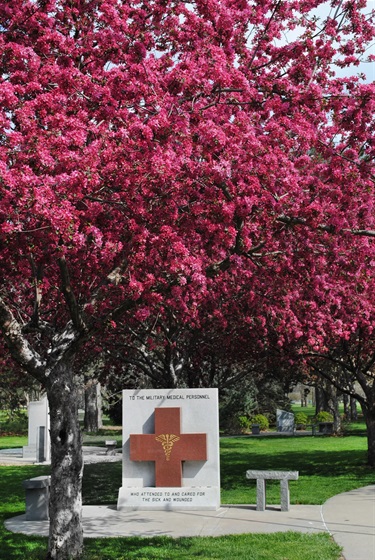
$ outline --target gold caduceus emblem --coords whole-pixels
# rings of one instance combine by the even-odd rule
[[[166,461],[169,461],[172,450],[174,443],[181,439],[177,436],[173,434],[162,434],[154,438],[158,441],[162,443],[162,446],[165,453],[166,459]]]

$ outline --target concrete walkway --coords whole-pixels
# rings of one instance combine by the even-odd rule
[[[327,528],[332,535],[334,539],[343,549],[345,560],[375,560],[375,485],[371,485],[363,488],[340,494],[328,500],[322,507],[322,516]]]
[[[148,511],[118,512],[115,506],[83,506],[83,520],[84,534],[86,538],[103,537],[137,536],[141,537],[168,536],[174,537],[213,536],[247,533],[264,533],[294,531],[306,533],[329,532],[338,544],[343,547],[344,560],[375,560],[375,485],[356,490],[333,497],[322,506],[292,505],[289,512],[281,512],[278,507],[270,506],[263,512],[256,511],[254,506],[223,506],[217,511],[184,511]],[[9,531],[48,536],[48,521],[26,521],[25,514],[5,521],[5,526]]]
[[[277,508],[272,506],[264,512],[257,512],[254,506],[222,506],[218,511],[143,511],[121,512],[116,510],[116,506],[83,506],[83,518],[84,536],[88,538],[131,536],[146,537],[163,536],[180,537],[215,536],[259,532],[264,533],[294,531],[309,533],[321,532],[326,530],[320,514],[320,506],[293,506],[289,512],[282,512]],[[30,535],[35,534],[48,536],[48,521],[26,521],[25,514],[5,521],[5,525],[8,530],[15,532],[20,532]]]
[[[106,452],[106,448],[95,446],[83,446],[83,456],[85,464],[100,462],[114,462],[122,460],[121,448],[118,449],[114,455],[108,454]],[[22,448],[16,448],[12,449],[0,450],[0,466],[26,465],[37,464],[34,459],[29,459],[31,458],[24,459]],[[44,465],[51,464],[45,462]]]

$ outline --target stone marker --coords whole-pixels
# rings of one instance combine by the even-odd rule
[[[220,507],[219,440],[218,411],[218,393],[216,389],[173,389],[169,390],[123,391],[123,477],[118,499],[118,510],[147,510],[156,509],[167,510],[176,509],[215,510]]]
[[[50,462],[50,434],[49,429],[50,425],[49,418],[49,411],[47,397],[45,397],[39,401],[33,401],[28,404],[28,445],[23,447],[23,458],[32,459],[38,462]]]
[[[295,426],[294,421],[294,414],[283,410],[277,409],[276,414],[277,432],[293,433]]]
[[[26,507],[26,520],[31,521],[49,520],[49,498],[50,476],[39,476],[22,482],[25,489]]]

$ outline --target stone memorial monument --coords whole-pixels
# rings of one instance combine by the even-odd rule
[[[23,458],[32,459],[39,463],[50,462],[50,444],[49,421],[49,411],[47,397],[44,397],[41,401],[31,401],[28,406],[28,445],[23,447]]]
[[[277,409],[276,414],[277,431],[287,433],[294,433],[295,425],[294,418],[294,414],[283,410]]]
[[[219,440],[218,407],[218,389],[163,389],[155,390],[123,391],[123,465],[122,486],[119,491],[117,510],[170,510],[174,509],[215,510],[220,507]]]

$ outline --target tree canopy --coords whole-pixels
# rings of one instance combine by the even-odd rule
[[[309,11],[320,2],[165,2],[123,3],[96,0],[71,2],[20,2],[12,8],[7,1],[1,4],[2,96],[1,175],[2,179],[1,226],[3,293],[15,293],[24,321],[39,329],[42,324],[62,325],[71,317],[77,329],[86,329],[99,318],[116,321],[115,310],[137,301],[136,318],[146,319],[152,307],[167,305],[194,319],[201,298],[238,295],[249,304],[267,291],[268,276],[290,271],[301,274],[301,262],[310,267],[313,293],[330,289],[333,267],[357,276],[368,259],[369,241],[359,235],[375,235],[373,204],[373,86],[354,78],[335,78],[332,63],[343,66],[355,63],[373,35],[372,24],[360,9],[364,2],[331,2],[336,9],[324,24],[315,22]],[[284,305],[297,296],[287,284],[280,294]],[[299,37],[289,43],[281,41],[282,35],[298,28]]]

